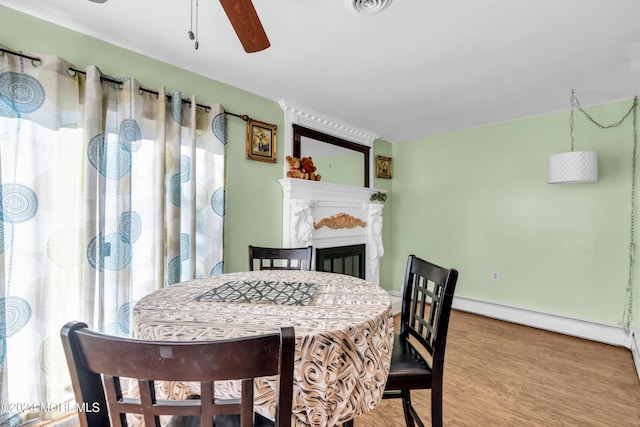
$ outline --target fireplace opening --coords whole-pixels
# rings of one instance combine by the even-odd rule
[[[365,244],[353,245],[336,247],[322,248],[316,248],[316,270],[320,271],[337,273],[349,275],[365,279]]]

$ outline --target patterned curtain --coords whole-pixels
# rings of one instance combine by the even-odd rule
[[[93,65],[83,73],[73,72],[74,66],[57,57],[37,54],[38,62],[8,53],[0,57],[0,408],[0,425],[11,425],[32,417],[50,418],[76,410],[63,404],[72,397],[68,371],[60,343],[59,330],[69,320],[84,320],[91,328],[119,335],[129,335],[129,314],[138,299],[155,290],[184,280],[221,273],[226,129],[222,106],[197,107],[195,98],[183,103],[179,91],[167,97],[162,88],[157,94],[141,89],[137,80],[106,77]]]

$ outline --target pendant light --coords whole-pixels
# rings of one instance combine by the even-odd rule
[[[594,182],[598,180],[598,155],[597,151],[574,151],[575,138],[574,129],[574,111],[578,103],[574,90],[572,90],[570,99],[571,103],[570,118],[570,127],[571,151],[552,155],[548,159],[548,183],[552,184],[561,183],[581,183]]]

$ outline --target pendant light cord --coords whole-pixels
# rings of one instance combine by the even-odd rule
[[[632,107],[633,115],[633,143],[632,166],[631,200],[630,215],[630,233],[629,256],[629,263],[628,282],[625,297],[625,309],[623,313],[623,319],[622,324],[628,334],[633,317],[634,281],[633,283],[635,258],[635,217],[636,195],[636,164],[637,144],[638,140],[637,133],[637,103],[638,97],[636,96]]]
[[[574,120],[574,113],[575,109],[578,104],[577,96],[575,94],[575,90],[571,90],[570,102],[571,108],[569,118],[570,130],[571,152],[575,151],[574,150],[575,141]]]
[[[605,129],[614,128],[620,126],[633,112],[635,115],[636,106],[637,108],[638,96],[634,97],[633,102],[629,110],[621,119],[614,123],[608,125],[604,125],[598,122],[589,114],[584,110],[574,92],[572,91],[571,99],[572,101],[572,109],[574,107],[584,114],[586,118],[601,129]]]
[[[637,126],[637,113],[638,97],[633,97],[633,102],[629,110],[621,119],[614,123],[608,125],[604,125],[598,122],[582,108],[574,90],[572,90],[571,95],[570,129],[571,143],[571,151],[573,151],[574,145],[574,108],[583,113],[586,118],[601,129],[606,129],[618,127],[632,114],[633,138],[631,183],[630,210],[630,237],[628,254],[629,260],[628,281],[625,296],[622,324],[628,335],[633,316],[634,282],[635,248],[635,228],[636,206],[636,163],[638,141]]]

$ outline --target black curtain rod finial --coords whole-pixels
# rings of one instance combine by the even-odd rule
[[[252,120],[249,116],[245,114],[241,115],[237,114],[227,111],[225,111],[225,114],[240,118],[241,119],[246,122]]]

